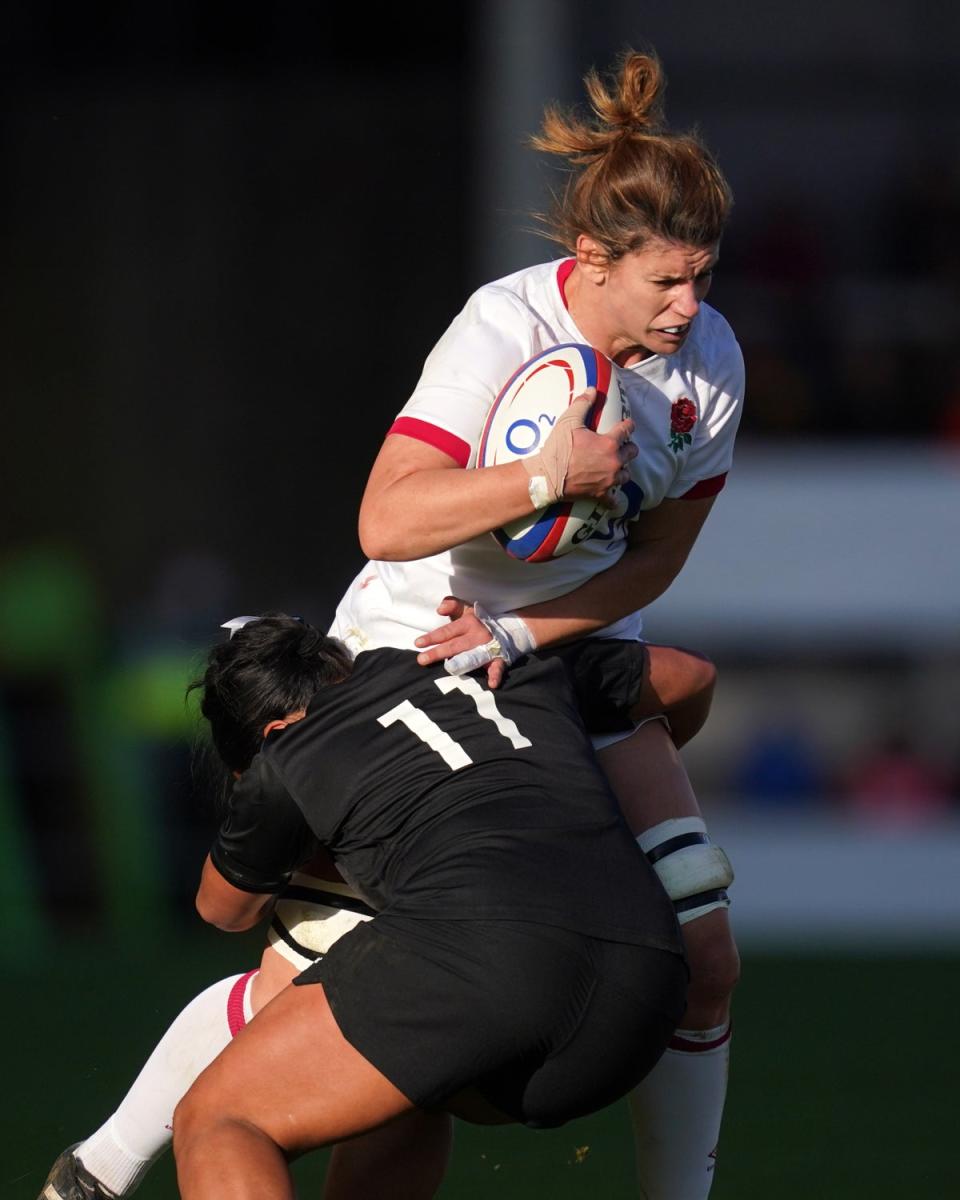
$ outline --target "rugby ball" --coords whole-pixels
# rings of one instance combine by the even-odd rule
[[[597,398],[588,413],[585,427],[604,434],[629,415],[618,386],[611,361],[590,346],[573,343],[553,346],[521,365],[502,389],[488,415],[479,443],[477,466],[490,466],[518,460],[536,452],[548,437],[558,417],[588,386],[597,388]],[[558,502],[493,531],[493,535],[509,556],[531,563],[546,561],[567,554],[594,532],[607,511],[593,499]]]

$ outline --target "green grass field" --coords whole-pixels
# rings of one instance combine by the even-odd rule
[[[712,1200],[946,1200],[956,1194],[956,1090],[960,1074],[960,1041],[952,1034],[952,1013],[960,1009],[960,958],[747,956],[736,1011],[731,1091]],[[10,965],[4,974],[5,1089],[0,1195],[6,1200],[34,1200],[51,1161],[63,1146],[90,1132],[107,1114],[169,1020],[202,985],[246,966],[258,957],[258,938],[230,939],[207,932],[125,960],[98,944],[71,947],[55,962]],[[459,1126],[453,1164],[440,1195],[445,1200],[540,1198],[555,1200],[632,1200],[632,1154],[625,1112],[621,1106],[549,1133]],[[137,1194],[145,1200],[177,1196],[170,1157],[161,1162]],[[320,1197],[321,1155],[297,1165],[300,1195]],[[590,1148],[578,1162],[577,1147]]]

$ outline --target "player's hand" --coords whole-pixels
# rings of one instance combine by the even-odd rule
[[[455,597],[446,597],[437,610],[439,615],[450,617],[449,623],[427,633],[416,640],[415,645],[424,648],[417,658],[421,666],[444,660],[448,674],[464,674],[485,667],[488,686],[494,690],[503,681],[508,665],[535,647],[535,642],[526,624],[515,614],[502,614],[499,618],[487,613],[479,605],[472,607]]]
[[[629,478],[627,466],[639,451],[630,438],[635,428],[631,419],[623,420],[607,433],[598,434],[585,427],[584,422],[596,397],[596,388],[590,387],[573,401],[555,424],[550,434],[537,453],[523,458],[523,464],[531,478],[540,480],[544,506],[560,499],[591,499],[606,507],[613,507],[617,499],[617,491]]]
[[[635,428],[634,422],[628,418],[620,422],[607,433],[599,434],[585,428],[584,421],[597,392],[590,387],[582,396],[573,401],[568,412],[576,414],[577,424],[572,430],[572,444],[563,487],[563,497],[567,499],[592,498],[611,508],[615,503],[618,489],[629,480],[628,464],[640,453],[638,447],[630,440]]]
[[[447,596],[436,609],[438,614],[449,618],[448,622],[416,639],[415,644],[418,648],[428,647],[418,655],[418,664],[425,666],[475,650],[489,643],[491,639],[489,630],[479,619],[470,605],[456,597]],[[503,659],[495,658],[489,661],[486,667],[487,684],[493,690],[501,683],[506,671],[506,664]]]
[[[453,596],[447,596],[436,609],[438,615],[448,618],[448,622],[417,638],[414,643],[417,648],[426,648],[418,656],[418,663],[425,666],[441,661],[459,653],[473,649],[490,641],[490,632],[475,614],[471,605]]]

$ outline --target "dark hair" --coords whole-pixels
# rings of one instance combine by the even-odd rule
[[[547,107],[541,133],[530,140],[536,150],[565,158],[572,172],[550,215],[539,217],[550,237],[575,254],[578,235],[586,234],[598,242],[610,262],[641,248],[651,238],[702,248],[719,241],[732,204],[732,193],[718,165],[695,133],[675,133],[666,128],[663,110],[664,73],[656,54],[626,51],[608,83],[592,69],[584,79],[593,119]]]
[[[235,631],[230,639],[211,648],[203,676],[191,684],[188,690],[201,689],[201,712],[208,722],[214,747],[230,771],[245,771],[262,744],[264,725],[307,707],[313,696],[321,689],[344,680],[352,669],[352,659],[343,644],[297,618],[280,613],[268,613]]]

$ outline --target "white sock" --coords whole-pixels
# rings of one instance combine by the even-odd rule
[[[167,1030],[119,1106],[106,1123],[78,1147],[75,1154],[100,1183],[121,1197],[133,1192],[154,1160],[171,1144],[173,1110],[192,1083],[250,1018],[248,983],[256,971],[219,981],[204,991],[188,1004]]]
[[[677,1030],[663,1058],[630,1095],[630,1108],[636,1147],[638,1178],[641,1200],[703,1200],[708,1196],[712,1181],[728,1077],[730,1024],[704,1031]]]

